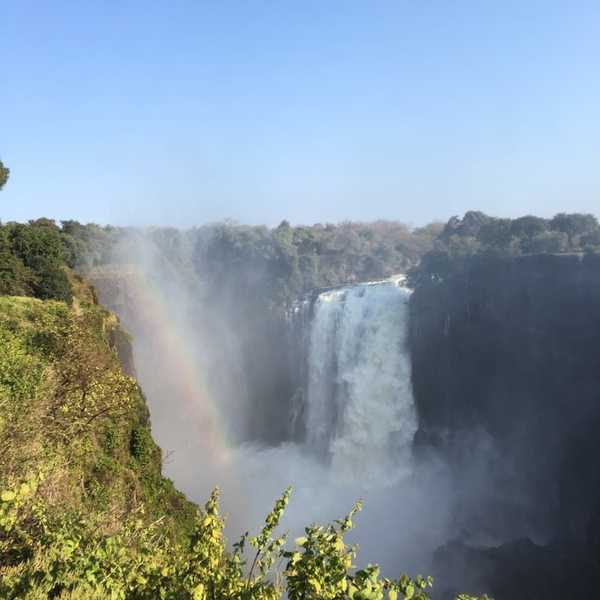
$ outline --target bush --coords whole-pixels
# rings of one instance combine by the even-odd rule
[[[256,536],[245,534],[228,554],[223,536],[224,522],[219,512],[218,491],[214,491],[203,510],[197,513],[193,534],[188,542],[174,543],[160,534],[159,522],[145,527],[139,519],[128,520],[118,532],[108,536],[100,536],[93,520],[74,518],[51,521],[42,505],[34,502],[44,479],[33,478],[12,489],[4,488],[0,495],[0,575],[0,594],[5,600],[55,598],[82,598],[148,600],[160,598],[198,600],[276,600],[285,594],[289,600],[429,600],[428,589],[432,587],[432,578],[402,576],[396,580],[382,578],[376,565],[357,570],[352,565],[357,552],[356,546],[347,546],[345,535],[353,526],[353,518],[360,508],[357,504],[346,517],[327,526],[313,525],[288,549],[286,535],[274,535],[290,497],[290,489],[283,494],[265,520],[264,526]],[[39,533],[35,536],[27,535],[25,531],[34,529]],[[460,600],[477,600],[462,594]],[[248,548],[252,553],[250,559],[245,558]]]
[[[150,462],[156,449],[154,442],[148,430],[145,426],[139,425],[134,428],[131,433],[130,444],[130,451],[132,456],[141,464],[146,464]]]

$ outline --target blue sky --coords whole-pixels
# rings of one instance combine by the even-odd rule
[[[5,221],[46,216],[104,223],[192,225],[229,217],[243,222],[275,224],[284,218],[299,223],[390,218],[417,225],[475,209],[506,217],[529,213],[550,215],[562,210],[600,213],[600,1],[463,1],[459,0],[329,1],[130,1],[4,0],[0,5],[0,158],[12,169],[12,179],[0,195],[0,218]]]

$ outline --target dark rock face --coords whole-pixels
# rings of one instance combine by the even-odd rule
[[[442,564],[450,579],[443,582],[454,581],[451,585],[439,591],[442,597],[454,599],[460,591],[466,587],[474,592],[481,593],[486,591],[496,600],[538,600],[596,598],[600,580],[597,575],[597,566],[584,545],[566,542],[561,544],[537,545],[526,539],[519,539],[495,548],[478,549],[453,541],[437,551],[435,561]]]
[[[120,363],[123,370],[127,375],[133,378],[137,377],[136,373],[131,340],[128,334],[119,326],[109,331],[109,343],[111,348],[115,349]]]
[[[413,381],[421,421],[426,428],[442,426],[453,428],[483,424],[495,434],[503,436],[510,435],[522,420],[535,415],[541,433],[581,418],[600,404],[600,256],[552,255],[536,255],[503,260],[496,259],[476,264],[461,277],[432,288],[416,291],[412,298],[411,341],[413,357]]]
[[[540,582],[546,572],[561,564],[559,579],[569,576],[578,564],[585,572],[579,581],[595,581],[593,562],[560,560],[561,552],[568,547],[570,554],[585,556],[598,534],[597,517],[600,504],[600,470],[597,466],[600,446],[600,255],[534,255],[509,258],[475,258],[460,274],[433,286],[416,289],[411,301],[411,341],[414,393],[421,426],[416,442],[417,454],[432,452],[442,456],[460,476],[467,471],[475,453],[485,463],[484,487],[490,492],[456,508],[476,528],[479,508],[485,516],[492,508],[493,533],[501,543],[533,535],[545,539],[543,549],[533,544],[520,545],[519,560],[531,563],[527,577]],[[498,599],[539,597],[517,592],[525,583],[507,545],[500,546],[494,552],[469,550],[473,566],[487,560],[489,590]],[[472,432],[483,435],[493,450],[484,457]],[[467,550],[440,549],[439,563],[453,564],[449,557]],[[510,596],[505,580],[500,584],[500,571],[513,578]],[[564,589],[538,596],[545,598],[564,597]]]

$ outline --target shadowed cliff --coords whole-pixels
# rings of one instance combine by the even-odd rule
[[[454,468],[457,484],[484,490],[475,503],[467,495],[456,503],[457,519],[467,524],[463,540],[438,551],[438,566],[445,572],[455,571],[462,560],[499,600],[510,598],[509,589],[525,589],[526,580],[553,582],[555,595],[537,588],[535,598],[563,597],[563,584],[578,570],[576,589],[585,592],[597,583],[597,567],[593,561],[594,540],[598,537],[597,517],[600,497],[600,481],[594,461],[599,448],[596,425],[600,422],[600,256],[577,254],[506,257],[475,256],[446,280],[417,288],[411,300],[411,342],[414,392],[421,426],[415,443],[417,456],[439,455]],[[486,545],[499,546],[494,550],[478,551],[470,547],[481,543],[472,531],[487,531]],[[542,546],[523,541],[515,553],[513,538],[537,540]]]

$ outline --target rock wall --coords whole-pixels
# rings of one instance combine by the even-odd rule
[[[417,455],[432,452],[446,461],[467,484],[466,471],[474,461],[484,465],[483,486],[488,493],[461,504],[465,521],[477,527],[479,507],[483,524],[498,523],[494,533],[507,533],[497,539],[497,552],[478,555],[478,561],[499,559],[488,568],[500,582],[500,571],[515,578],[512,592],[518,596],[519,568],[510,562],[509,540],[540,537],[544,551],[535,551],[536,544],[525,545],[533,570],[530,574],[534,579],[550,569],[543,559],[544,552],[559,564],[561,549],[574,547],[583,554],[598,535],[597,518],[600,505],[600,475],[596,465],[600,443],[597,431],[600,426],[600,255],[532,255],[508,258],[492,257],[473,259],[461,272],[443,282],[418,288],[412,296],[410,340],[413,364],[413,387],[420,423],[416,444]],[[595,581],[593,565],[582,580]],[[508,597],[505,582],[496,600]]]

